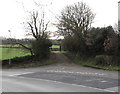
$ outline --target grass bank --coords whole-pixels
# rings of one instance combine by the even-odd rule
[[[105,66],[101,65],[97,65],[94,59],[94,58],[86,60],[80,60],[80,58],[74,57],[76,56],[70,53],[63,53],[75,63],[82,66],[94,68],[98,69],[109,70],[116,71],[120,71],[120,66],[106,66],[108,65]]]
[[[118,66],[108,66],[96,65],[95,61],[83,61],[76,59],[78,60],[74,60],[76,64],[82,65],[82,66],[94,68],[99,69],[109,70],[120,71],[120,67]]]
[[[2,68],[5,69],[14,69],[23,68],[27,68],[38,67],[46,65],[53,64],[53,61],[51,57],[52,56],[51,54],[50,58],[45,59],[41,60],[37,60],[33,57],[29,56],[21,57],[19,57],[12,59],[11,64],[9,64],[9,60],[4,60],[4,62],[2,62]]]
[[[35,61],[31,62],[31,61],[28,63],[26,63],[22,64],[24,63],[20,64],[16,64],[4,66],[2,66],[2,69],[12,69],[25,68],[30,68],[43,66],[48,65],[53,63],[52,60],[48,59],[48,60],[39,61]]]

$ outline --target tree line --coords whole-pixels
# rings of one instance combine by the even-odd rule
[[[115,31],[112,26],[102,27],[94,28],[96,27],[91,27],[91,25],[93,22],[95,15],[89,7],[88,5],[82,2],[77,2],[79,3],[74,3],[76,4],[66,6],[61,13],[60,17],[59,18],[59,22],[57,25],[57,26],[59,30],[59,34],[62,34],[64,37],[62,43],[64,50],[66,50],[70,52],[80,56],[80,58],[82,58],[86,59],[90,57],[96,58],[97,63],[100,64],[114,65],[119,64],[120,60],[119,58],[120,54],[120,34]]]

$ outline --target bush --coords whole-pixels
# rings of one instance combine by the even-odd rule
[[[49,57],[50,51],[49,47],[53,45],[52,44],[48,39],[44,38],[39,38],[41,39],[35,40],[32,42],[32,49],[34,54],[37,59],[41,59]]]
[[[108,55],[98,55],[95,57],[96,65],[105,65],[110,66],[115,65],[116,66],[120,66],[119,64],[120,60],[120,58],[118,56],[114,56],[110,55],[112,56]]]
[[[105,63],[104,55],[98,55],[95,57],[96,65],[104,65]]]
[[[69,36],[65,37],[65,38],[62,42],[63,49],[70,52],[74,53],[78,53],[78,52],[82,54],[85,54],[86,53],[86,49],[85,40],[82,38],[80,38],[76,36]]]
[[[107,63],[107,65],[113,66],[111,65],[120,66],[119,64],[120,60],[119,56],[113,56],[115,55],[109,56],[107,55],[104,57]]]

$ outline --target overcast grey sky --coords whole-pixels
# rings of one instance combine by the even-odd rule
[[[23,24],[20,24],[25,21],[26,14],[26,10],[28,10],[30,11],[34,9],[39,8],[35,6],[34,1],[39,2],[40,5],[44,6],[44,9],[46,13],[47,20],[50,20],[51,23],[54,23],[55,21],[55,17],[60,14],[60,11],[67,5],[73,4],[74,3],[83,1],[83,2],[87,3],[92,10],[96,15],[95,19],[94,20],[94,24],[93,22],[92,26],[97,27],[101,27],[110,25],[114,26],[114,24],[118,22],[118,0],[0,0],[0,12],[1,10],[0,25],[1,23],[0,36],[2,36],[9,37],[8,30],[11,30],[11,36],[15,38],[23,38],[25,34],[23,27]],[[50,24],[48,30],[54,31],[55,29],[56,31],[55,27]]]

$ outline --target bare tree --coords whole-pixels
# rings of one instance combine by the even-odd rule
[[[42,14],[42,16],[43,17],[39,18],[39,14],[37,10],[36,13],[34,10],[31,14],[31,18],[30,21],[27,21],[28,26],[30,30],[29,34],[30,33],[31,33],[33,37],[37,40],[41,37],[47,37],[46,33],[45,32],[47,29],[48,23],[49,23],[48,21],[45,25],[44,15],[44,11]]]
[[[50,52],[49,49],[49,48],[52,44],[48,38],[47,36],[47,32],[45,32],[47,29],[49,22],[49,21],[45,24],[44,12],[42,13],[40,17],[39,18],[39,14],[37,10],[36,12],[34,11],[32,12],[30,18],[31,16],[30,20],[27,21],[27,23],[29,30],[29,34],[30,32],[35,39],[36,40],[32,41],[32,50],[34,54],[37,58],[43,58],[48,57]]]
[[[87,31],[90,27],[92,23],[95,16],[95,15],[91,10],[86,4],[82,2],[78,2],[78,3],[72,5],[68,5],[70,6],[65,7],[61,13],[60,19],[59,20],[59,24],[57,24],[57,26],[61,34],[62,33],[64,36],[69,35],[76,35],[81,36],[81,35],[85,36]]]
[[[38,11],[32,11],[34,12],[29,12],[30,14],[29,18],[31,19],[27,20],[26,24],[27,22],[27,29],[28,35],[31,35],[36,39],[32,41],[31,44],[32,45],[31,48],[26,46],[26,45],[23,44],[19,42],[15,42],[31,52],[31,55],[34,55],[32,54],[36,55],[37,53],[37,55],[41,54],[40,55],[47,51],[49,51],[49,46],[51,46],[51,44],[49,40],[47,38],[47,32],[45,32],[47,29],[48,23],[49,23],[48,21],[45,25],[44,11],[41,15],[43,16],[39,17],[39,15]],[[42,52],[39,51],[42,50],[47,50]]]

